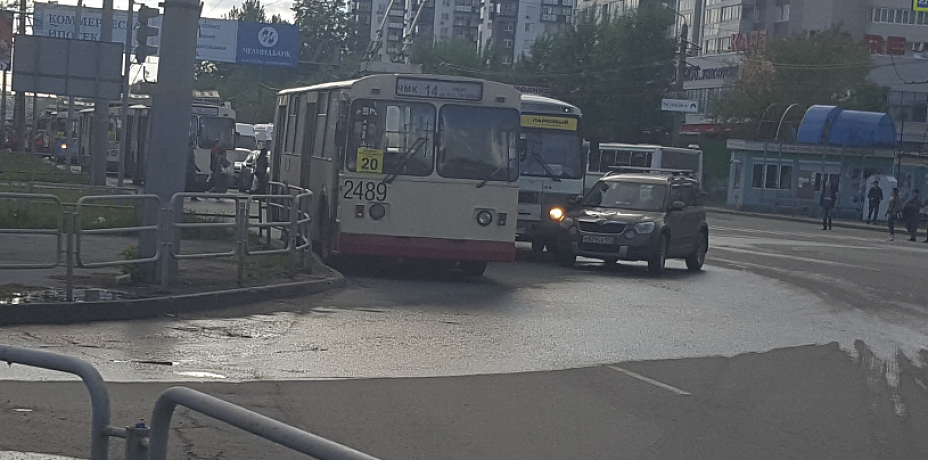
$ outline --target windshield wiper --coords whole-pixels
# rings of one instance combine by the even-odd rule
[[[543,157],[533,149],[531,149],[531,154],[534,159],[538,162],[549,176],[555,181],[560,181],[559,175],[555,174],[553,170],[548,163],[544,161]]]
[[[383,179],[382,183],[391,183],[398,176],[400,171],[405,167],[412,158],[425,143],[427,139],[423,137],[419,137],[410,148],[406,155],[401,162],[396,168],[394,172],[388,175]]]
[[[485,186],[487,182],[493,178],[496,174],[504,168],[508,168],[509,164],[505,164],[500,166],[493,171],[475,187],[477,188],[481,188]]]

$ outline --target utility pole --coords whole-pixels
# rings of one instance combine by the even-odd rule
[[[197,0],[165,0],[159,61],[157,82],[155,88],[152,109],[152,124],[145,187],[146,193],[157,195],[164,205],[168,206],[173,195],[184,190],[187,159],[189,126],[196,59],[196,48],[201,6]],[[140,249],[143,257],[154,255],[159,243],[166,251],[174,243],[165,231],[165,241],[157,241],[149,234],[140,240]],[[162,279],[171,282],[177,279],[177,261],[168,254],[162,252],[161,267]],[[183,202],[179,202],[175,208],[166,210],[176,219],[180,218]],[[154,217],[150,209],[146,209],[146,221]],[[139,19],[143,17],[140,10]]]
[[[19,141],[19,152],[24,153],[27,140],[26,137],[26,103],[25,92],[21,91],[17,91],[14,101],[14,122]],[[20,11],[19,34],[23,37],[26,33],[26,0],[20,0]]]
[[[91,184],[97,186],[106,186],[106,180],[109,119],[108,115],[110,101],[103,98],[96,98],[94,102],[94,127],[91,134],[90,169],[90,176]],[[112,42],[113,16],[113,0],[104,0],[101,21],[100,42]]]
[[[129,0],[128,7],[128,14],[124,47],[124,68],[121,111],[120,115],[121,121],[121,125],[119,135],[119,157],[117,187],[123,187],[125,174],[125,161],[130,148],[127,137],[128,129],[129,76],[131,69],[131,41],[134,24],[133,18],[134,14],[134,4],[133,0]]]
[[[65,135],[67,149],[66,160],[66,169],[69,173],[71,169],[72,158],[79,154],[80,147],[78,145],[76,137],[74,136],[75,132],[73,128],[75,120],[75,98],[71,95],[68,99],[68,112],[66,126],[66,137]],[[77,40],[82,40],[81,29],[83,0],[78,0],[77,8],[74,23],[74,34],[72,39]]]
[[[687,46],[688,26],[684,19],[681,29],[679,52],[676,68],[675,90],[676,96],[681,99],[685,99],[684,86]],[[683,121],[685,116],[683,112],[674,112],[674,117],[672,137],[672,146],[679,147],[679,134],[682,129]]]

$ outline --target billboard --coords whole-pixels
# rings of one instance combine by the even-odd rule
[[[928,12],[928,0],[913,0],[913,10],[916,11],[921,11]]]
[[[287,24],[267,24],[248,22],[239,22],[238,27],[236,63],[281,66],[293,66],[297,64],[299,37],[299,31],[296,26]]]
[[[13,64],[13,90],[20,92],[37,92],[91,98],[119,99],[122,87],[122,68],[123,46],[116,43],[65,39],[32,35],[19,35],[16,39],[17,52]]]
[[[298,52],[299,32],[295,26],[284,24],[262,24],[221,19],[201,18],[199,22],[200,28],[197,41],[197,59],[218,62],[271,65],[295,65]],[[77,6],[46,3],[36,3],[32,34],[60,38],[73,38]],[[102,18],[102,9],[85,7],[82,12],[80,40],[99,40]],[[127,27],[127,11],[114,10],[113,42],[124,43],[127,31],[133,34],[131,42],[134,48],[135,42],[134,32],[138,27],[137,20],[131,28]],[[150,20],[150,24],[160,30],[159,35],[150,38],[148,44],[160,48],[160,38],[166,32],[162,26],[163,14]]]
[[[11,59],[13,44],[13,13],[9,11],[0,11],[0,70],[5,71],[10,70],[11,66]]]

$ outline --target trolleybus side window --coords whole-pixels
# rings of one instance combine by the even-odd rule
[[[350,137],[348,150],[346,156],[346,166],[349,171],[383,174],[394,174],[424,176],[431,174],[434,162],[431,134],[434,130],[435,110],[432,105],[417,103],[403,103],[360,100],[352,104],[349,133]]]
[[[300,95],[295,95],[290,97],[286,126],[284,150],[286,152],[291,153],[295,151],[297,133],[297,129],[299,121],[300,99]]]
[[[451,178],[502,181],[512,182],[518,179],[518,164],[519,160],[518,147],[519,131],[521,123],[520,114],[517,110],[449,105],[445,105],[440,111],[439,128],[440,134],[438,160],[438,173],[444,177]],[[486,136],[474,137],[473,132],[487,132]]]

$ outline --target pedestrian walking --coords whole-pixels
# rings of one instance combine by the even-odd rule
[[[910,235],[909,241],[917,241],[917,236],[918,226],[920,218],[921,199],[919,190],[915,189],[903,206],[903,217],[906,223],[906,227]]]
[[[265,147],[260,149],[260,151],[256,160],[255,171],[257,182],[255,193],[260,194],[266,194],[268,186],[268,175],[269,157],[268,159],[269,150]]]
[[[827,182],[822,192],[820,200],[820,205],[822,206],[823,214],[823,230],[832,230],[832,213],[837,200],[837,194],[835,189],[830,182]]]
[[[196,145],[194,140],[190,140],[188,143],[188,147],[186,168],[185,187],[185,192],[198,192],[203,191],[198,187],[197,180],[197,175],[200,171],[196,163],[195,152],[195,147]],[[198,197],[191,197],[191,201],[199,201]]]
[[[231,180],[231,163],[226,156],[226,151],[224,148],[220,148],[218,157],[215,163],[215,169],[212,171],[211,176],[212,187],[207,191],[210,193],[225,193],[228,191]]]
[[[879,181],[874,181],[869,191],[867,196],[869,204],[869,207],[867,219],[867,224],[876,223],[878,219],[878,211],[881,203],[884,197],[882,190],[879,186]]]
[[[210,154],[210,163],[209,168],[210,174],[207,185],[207,191],[215,186],[214,180],[218,177],[212,174],[217,169],[217,164],[222,148],[222,144],[221,140],[217,139],[214,143],[211,149]]]
[[[890,196],[886,212],[887,224],[890,235],[889,241],[894,241],[895,233],[895,222],[902,211],[902,201],[897,187],[894,187]]]

